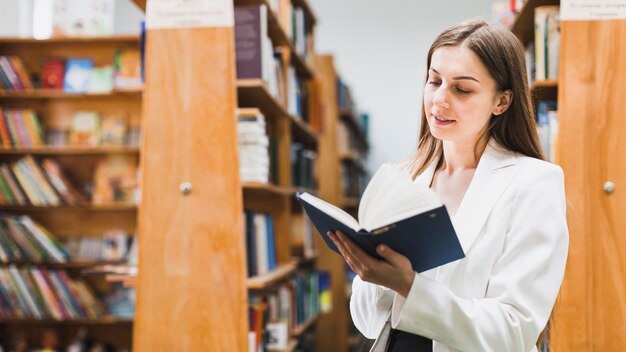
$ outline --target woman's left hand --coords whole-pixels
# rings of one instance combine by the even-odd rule
[[[407,257],[399,253],[384,245],[377,246],[377,253],[385,259],[383,260],[372,257],[355,244],[351,239],[341,232],[328,232],[328,235],[340,251],[347,263],[358,276],[364,281],[384,286],[393,290],[402,296],[406,298],[412,285],[415,275],[410,262]]]

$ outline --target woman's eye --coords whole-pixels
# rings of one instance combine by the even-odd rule
[[[458,93],[463,94],[467,94],[471,92],[469,90],[465,90],[458,87],[455,88],[455,89]]]
[[[428,82],[428,84],[436,86],[438,86],[442,83],[441,82],[432,80]]]

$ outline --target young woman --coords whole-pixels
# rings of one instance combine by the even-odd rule
[[[359,276],[354,280],[350,307],[354,323],[367,338],[377,338],[388,317],[392,328],[386,351],[535,351],[539,335],[546,326],[562,281],[568,249],[568,234],[562,169],[543,160],[535,127],[525,68],[523,47],[509,31],[482,21],[469,21],[447,29],[436,38],[429,51],[418,150],[405,175],[414,179],[415,186],[431,187],[447,207],[465,253],[466,258],[423,273],[415,273],[406,257],[384,246],[376,248],[384,260],[376,259],[366,254],[340,232],[329,234],[350,266]]]

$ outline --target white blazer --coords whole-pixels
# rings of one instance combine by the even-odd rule
[[[350,309],[354,323],[364,336],[372,339],[378,336],[392,306],[391,324],[394,328],[433,339],[433,351],[472,351],[523,352],[536,351],[535,344],[549,317],[563,278],[568,248],[568,235],[563,175],[559,166],[504,150],[492,140],[484,151],[469,187],[452,221],[466,256],[465,258],[416,275],[406,300],[392,290],[363,281],[357,276],[353,282]],[[416,186],[429,186],[435,170],[436,161],[415,180]]]

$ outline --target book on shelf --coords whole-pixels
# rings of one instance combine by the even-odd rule
[[[41,66],[41,88],[46,89],[62,90],[64,85],[65,65],[65,59],[57,57],[46,57],[42,59]]]
[[[39,147],[44,144],[44,140],[43,129],[35,111],[30,109],[0,109],[0,138],[3,149],[9,149],[15,147],[22,148]]]
[[[32,156],[28,155],[12,163],[8,163],[0,164],[0,201],[7,205],[59,206],[63,204],[73,206],[83,203],[85,198],[80,192],[65,175],[57,163],[51,159],[45,159],[40,163],[36,162]]]
[[[88,93],[109,93],[113,91],[114,84],[113,75],[114,75],[113,66],[104,66],[100,67],[95,67],[90,71],[90,75],[88,79],[89,84],[87,90]]]
[[[117,50],[114,61],[114,73],[113,77],[114,81],[114,85],[116,89],[136,89],[143,86],[143,82],[141,70],[141,54],[139,49],[126,49],[122,50]]]
[[[93,185],[92,203],[100,205],[107,204],[136,204],[136,200],[138,190],[137,183],[137,157],[132,155],[118,154],[113,154],[107,156],[98,162],[94,175]]]
[[[560,15],[559,6],[541,6],[536,8],[534,13],[535,33],[535,79],[539,81],[544,80],[554,80],[558,78],[559,49],[560,43]]]
[[[269,148],[270,140],[267,134],[267,129],[264,116],[256,109],[238,110],[238,119],[237,128],[238,140],[239,168],[240,178],[242,182],[251,182],[268,183],[270,179],[270,161]]]
[[[2,55],[0,58],[0,87],[10,91],[24,91],[33,89],[33,84],[24,63],[22,61],[18,56],[10,56]]]
[[[1,319],[53,319],[58,320],[71,319],[93,319],[103,317],[106,312],[104,308],[83,280],[70,278],[64,270],[43,268],[34,266],[18,267],[14,265],[0,266],[0,305],[5,309],[0,309]]]
[[[280,50],[275,52],[272,42],[268,34],[268,20],[267,7],[264,5],[253,5],[249,6],[235,6],[235,38],[236,60],[236,71],[238,79],[260,79],[264,81],[271,95],[279,101],[282,101],[281,77],[282,57]]]
[[[244,231],[246,247],[247,261],[247,269],[248,277],[265,274],[275,269],[277,265],[275,230],[273,216],[269,214],[257,213],[247,208],[244,212]]]
[[[406,171],[395,165],[388,164],[381,167],[369,183],[360,201],[358,213],[359,221],[338,207],[307,193],[298,194],[297,198],[323,238],[327,246],[339,254],[338,249],[326,234],[330,231],[341,231],[372,257],[381,258],[377,253],[376,249],[379,244],[384,244],[408,258],[416,272],[422,272],[465,257],[447,210],[430,188],[414,184]]]
[[[85,93],[89,91],[91,73],[93,70],[93,60],[90,58],[71,58],[66,60],[63,83],[63,91],[69,93]]]
[[[94,111],[76,111],[73,116],[70,128],[69,141],[71,145],[78,146],[97,146],[100,142],[100,135],[101,131],[100,128],[101,122],[100,115]]]
[[[28,216],[24,215],[14,215],[2,214],[0,217],[0,262],[7,263],[15,261],[45,262],[64,263],[68,261],[69,257],[67,253],[54,236],[44,227]]]

